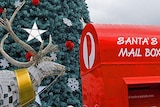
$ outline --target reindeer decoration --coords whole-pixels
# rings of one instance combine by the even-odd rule
[[[30,46],[18,38],[17,36],[12,29],[12,23],[15,17],[18,12],[23,6],[25,4],[25,0],[23,0],[22,4],[18,7],[17,8],[9,20],[6,17],[6,9],[4,9],[3,14],[3,18],[0,18],[0,26],[9,32],[2,38],[0,45],[0,51],[3,56],[12,64],[18,67],[23,67],[23,69],[19,69],[14,71],[14,72],[8,70],[4,70],[0,71],[0,107],[15,107],[20,106],[22,107],[27,105],[33,102],[35,98],[35,92],[37,92],[38,88],[39,87],[42,80],[46,77],[52,75],[56,75],[57,77],[52,83],[56,81],[56,79],[60,76],[64,74],[65,70],[65,66],[59,64],[51,61],[51,58],[44,56],[48,53],[52,51],[57,51],[58,49],[57,45],[53,45],[51,35],[49,39],[49,43],[44,49],[43,46],[43,41],[41,44],[39,51],[37,52]],[[33,55],[30,61],[28,62],[21,62],[16,60],[11,57],[5,52],[3,48],[4,42],[7,38],[9,35],[13,38],[16,43],[17,43]]]

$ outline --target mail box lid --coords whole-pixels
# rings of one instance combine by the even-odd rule
[[[160,64],[160,26],[140,25],[128,25],[108,24],[96,24],[90,23],[85,26],[85,27],[82,32],[80,46],[80,63],[81,69],[82,71],[87,69],[88,70],[94,69],[97,66],[103,64],[107,65],[108,64]]]

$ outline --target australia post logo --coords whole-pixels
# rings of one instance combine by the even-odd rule
[[[84,37],[84,39],[82,43],[83,43],[83,58],[84,64],[87,69],[91,69],[93,67],[95,60],[95,51],[96,53],[95,45],[95,41],[93,36],[92,33],[89,32],[88,31]]]

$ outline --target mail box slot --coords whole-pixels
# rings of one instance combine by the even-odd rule
[[[130,106],[128,107],[160,107],[160,84],[152,83],[154,84],[140,84],[130,85],[128,89],[128,94],[129,104]]]
[[[82,90],[83,106],[86,107],[160,107],[160,92],[159,93],[160,88],[159,83],[160,85],[160,26],[133,25],[99,24],[94,24],[88,23],[85,27],[82,32],[80,47],[80,70],[82,81]]]

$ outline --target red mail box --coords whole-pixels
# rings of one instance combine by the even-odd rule
[[[84,29],[82,33],[80,47],[80,69],[82,81],[82,90],[83,106],[86,107],[160,107],[160,26],[131,25],[121,25],[99,24],[87,24]]]

